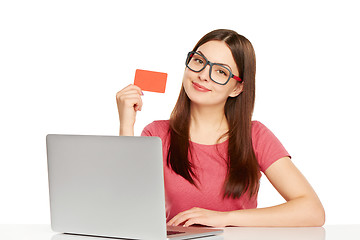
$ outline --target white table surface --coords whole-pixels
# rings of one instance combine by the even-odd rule
[[[324,227],[304,228],[260,228],[238,227],[224,228],[224,233],[220,236],[204,238],[208,240],[243,240],[304,240],[360,240],[360,225],[325,225]],[[58,239],[71,240],[110,240],[110,238],[104,238],[90,237],[66,235],[62,234],[61,235],[51,230],[50,225],[32,224],[0,224],[0,240],[54,240]]]

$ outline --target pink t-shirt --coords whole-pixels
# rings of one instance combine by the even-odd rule
[[[195,173],[198,177],[200,182],[199,189],[190,183],[181,176],[175,173],[166,165],[170,137],[169,130],[169,120],[164,120],[160,121],[155,121],[145,127],[141,136],[156,136],[162,139],[163,150],[165,193],[167,221],[168,221],[180,212],[187,210],[193,207],[198,207],[212,210],[223,211],[228,211],[244,209],[251,209],[257,207],[257,195],[251,198],[246,194],[237,199],[227,198],[224,199],[222,190],[227,170],[227,165],[224,159],[227,159],[227,150],[228,140],[215,145],[206,145],[190,142],[195,159],[192,160],[195,167]],[[273,133],[261,123],[257,121],[252,121],[252,141],[255,154],[262,172],[265,172],[268,167],[277,160],[290,155]]]

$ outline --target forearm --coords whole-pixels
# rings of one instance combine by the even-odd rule
[[[227,226],[257,226],[262,227],[266,226],[271,227],[296,227],[317,226],[321,226],[324,224],[325,218],[324,210],[320,202],[321,201],[316,201],[304,197],[300,198],[294,199],[283,204],[271,207],[256,209],[240,210],[228,212],[227,221]]]

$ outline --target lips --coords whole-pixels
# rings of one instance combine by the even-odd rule
[[[202,85],[195,82],[192,82],[194,88],[199,91],[204,92],[206,92],[211,91],[211,90],[203,86]]]

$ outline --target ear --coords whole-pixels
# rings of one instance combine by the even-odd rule
[[[229,97],[237,97],[243,90],[243,83],[237,83],[234,88],[233,90],[229,95]]]

